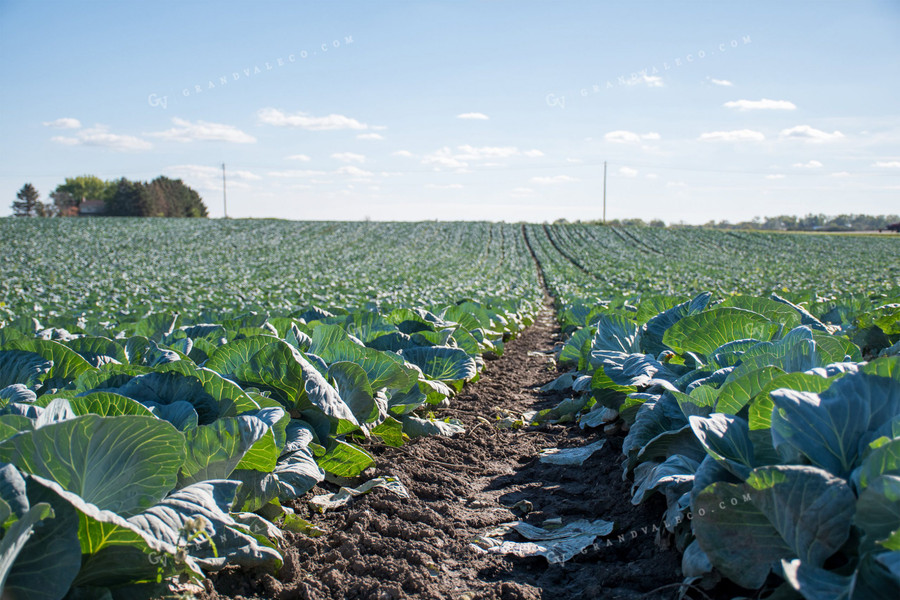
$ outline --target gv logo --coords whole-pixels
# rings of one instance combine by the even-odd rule
[[[566,108],[565,107],[565,97],[563,96],[557,97],[555,94],[551,93],[546,96],[546,101],[549,107],[558,106],[562,109]]]
[[[160,97],[155,93],[148,96],[148,102],[151,107],[155,107],[159,106],[166,110],[167,106],[167,96]]]

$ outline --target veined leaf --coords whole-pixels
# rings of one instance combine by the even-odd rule
[[[123,515],[134,514],[156,503],[175,486],[177,473],[185,459],[184,438],[170,423],[151,417],[131,416],[100,417],[95,415],[86,415],[19,434],[0,443],[0,461],[10,462],[26,472],[52,480],[102,509],[111,510]]]
[[[729,342],[750,338],[766,341],[771,340],[782,327],[764,316],[746,309],[728,307],[718,308],[686,316],[667,329],[663,337],[663,343],[678,353],[693,352],[711,356],[717,348]]]

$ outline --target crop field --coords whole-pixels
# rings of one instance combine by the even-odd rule
[[[572,224],[315,222],[311,221],[98,219],[0,219],[0,582],[4,598],[468,598],[755,598],[862,599],[900,597],[900,237],[774,234],[699,229],[627,228]]]

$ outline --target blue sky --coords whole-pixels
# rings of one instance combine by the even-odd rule
[[[552,221],[601,218],[603,162],[608,161],[607,218],[637,217],[694,223],[780,214],[897,213],[900,209],[900,7],[897,1],[820,2],[552,2],[548,1],[294,2],[0,1],[0,52],[4,80],[0,95],[0,215],[6,215],[19,187],[31,181],[45,198],[64,178],[81,174],[148,180],[161,174],[182,179],[201,193],[213,216],[222,216],[221,163],[227,164],[229,216],[313,219]]]

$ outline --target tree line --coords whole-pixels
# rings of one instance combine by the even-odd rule
[[[50,194],[47,202],[41,201],[39,193],[31,183],[26,183],[18,192],[12,204],[13,215],[19,217],[72,217],[85,214],[109,216],[162,217],[208,217],[208,211],[199,194],[180,180],[161,176],[149,182],[133,181],[123,178],[106,181],[91,175],[68,178]]]
[[[888,226],[900,222],[900,216],[895,214],[883,215],[845,214],[834,216],[829,216],[822,214],[809,214],[802,217],[794,216],[756,217],[752,220],[733,223],[726,220],[716,221],[712,220],[702,225],[690,225],[682,222],[667,224],[663,221],[656,219],[648,222],[638,218],[618,219],[607,221],[605,225],[632,227],[700,227],[722,229],[775,231],[871,231],[888,229]],[[575,223],[598,224],[605,224],[601,221],[579,221]],[[567,224],[567,219],[556,220],[555,224]]]

